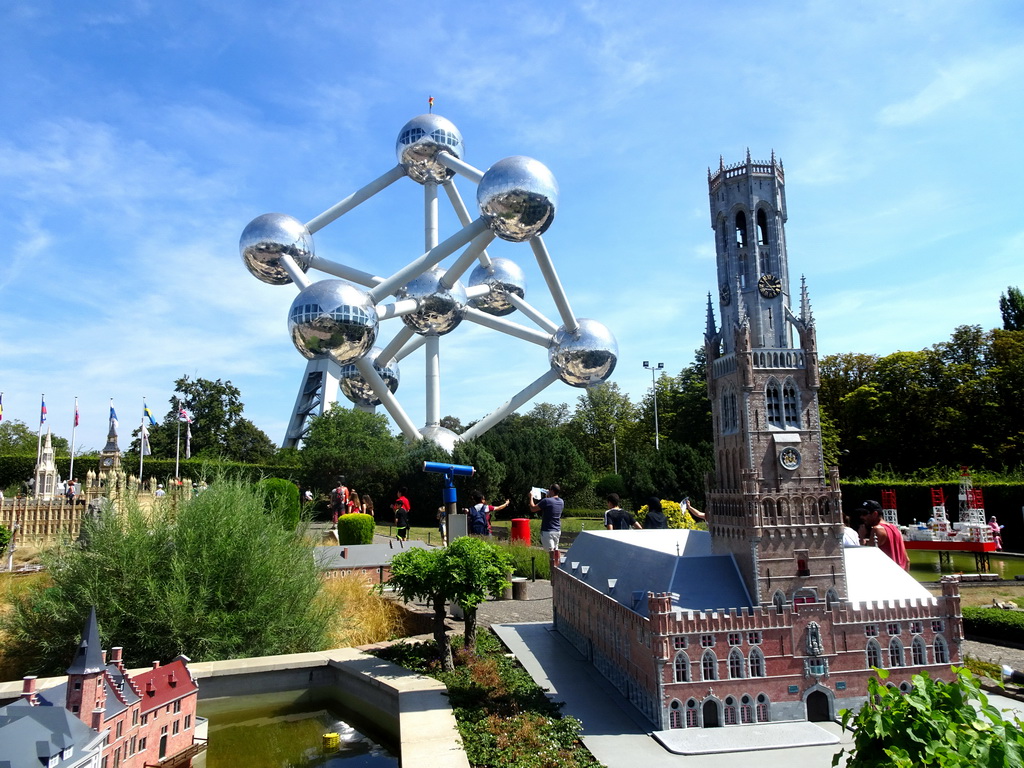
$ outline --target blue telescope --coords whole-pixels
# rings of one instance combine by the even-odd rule
[[[458,465],[449,463],[425,461],[423,467],[424,472],[438,473],[444,475],[445,485],[443,492],[443,502],[446,504],[456,504],[457,497],[453,481],[454,476],[472,476],[475,472],[475,467],[467,465]]]

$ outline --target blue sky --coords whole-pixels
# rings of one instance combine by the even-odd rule
[[[467,161],[482,169],[509,155],[531,155],[551,168],[561,188],[560,209],[545,238],[576,315],[602,321],[618,338],[620,357],[613,379],[637,401],[651,384],[643,359],[678,373],[702,342],[706,295],[717,287],[706,183],[708,166],[777,154],[786,167],[791,278],[807,277],[822,354],[920,349],[946,339],[959,324],[999,327],[998,297],[1010,285],[1023,285],[1024,219],[1021,215],[1024,7],[1019,2],[691,2],[343,3],[37,2],[0,6],[0,223],[6,244],[0,263],[0,380],[5,418],[38,424],[39,395],[45,391],[51,428],[70,437],[74,396],[80,400],[79,448],[101,448],[111,396],[126,427],[141,416],[142,397],[161,415],[179,375],[229,379],[240,388],[248,416],[280,444],[305,364],[287,336],[286,314],[296,289],[262,284],[248,274],[238,255],[238,237],[252,217],[276,210],[306,221],[393,166],[397,131],[435,96],[435,112],[455,122],[465,138]],[[465,325],[441,340],[442,410],[467,422],[485,415],[547,369],[543,349]],[[385,276],[422,252],[422,192],[405,178],[314,236],[318,255]],[[527,245],[497,244],[489,252],[517,260],[527,272],[529,302],[557,317]],[[403,360],[399,401],[418,425],[424,414],[422,355]],[[575,402],[581,391],[557,382],[539,400]],[[442,238],[454,230],[451,215],[442,219]],[[384,341],[396,331],[394,319],[382,327]]]

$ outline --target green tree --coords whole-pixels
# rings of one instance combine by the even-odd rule
[[[1003,322],[1003,330],[1014,331],[1024,331],[1024,294],[1016,287],[1010,286],[1005,294],[1001,294],[999,305]]]
[[[339,477],[344,476],[349,485],[373,498],[377,509],[385,509],[393,498],[404,452],[401,441],[391,434],[385,416],[347,408],[336,404],[325,413],[312,419],[300,452],[302,481],[304,486],[325,492],[336,486]]]
[[[261,486],[239,480],[217,479],[202,494],[181,502],[175,516],[149,517],[130,497],[123,512],[108,511],[84,521],[85,543],[57,549],[44,555],[50,581],[29,592],[3,620],[8,655],[20,661],[23,669],[51,675],[65,670],[90,605],[96,607],[104,643],[124,646],[128,665],[135,666],[183,653],[198,661],[313,651],[325,648],[331,619],[327,604],[319,598],[321,582],[311,546],[301,531],[284,531],[278,520],[264,513],[266,500]]]
[[[7,546],[8,546],[12,537],[12,534],[11,530],[0,524],[0,557],[5,555]]]
[[[887,686],[874,678],[869,679],[867,700],[856,714],[849,710],[842,710],[843,728],[852,726],[854,741],[846,760],[847,768],[916,768],[920,766],[935,766],[971,768],[978,766],[1018,766],[1024,764],[1024,724],[1019,719],[1005,720],[998,708],[990,704],[975,678],[968,670],[954,667],[957,679],[951,683],[934,680],[925,672],[912,677],[912,687],[907,693]],[[839,765],[846,749],[833,756],[832,766]],[[875,670],[883,682],[889,675],[888,670]]]
[[[460,442],[456,444],[452,458],[455,463],[473,466],[475,470],[473,477],[468,480],[468,485],[479,491],[488,499],[496,504],[500,504],[502,500],[502,487],[506,474],[505,467],[499,463],[487,448],[477,440],[465,442]]]
[[[593,469],[601,471],[613,471],[616,448],[612,442],[618,443],[629,424],[635,422],[637,417],[636,410],[627,396],[615,382],[607,382],[586,389],[578,398],[576,409],[567,423],[563,434],[568,437]]]
[[[39,438],[38,433],[33,431],[23,422],[19,420],[5,420],[0,423],[0,455],[29,454],[34,456],[38,451]],[[57,456],[70,455],[70,442],[64,438],[51,433],[51,443]]]
[[[186,375],[175,381],[175,395],[169,399],[170,407],[159,426],[149,428],[149,441],[153,456],[164,458],[174,457],[178,451],[184,457],[186,428],[179,420],[180,409],[184,408],[193,421],[188,428],[191,433],[191,455],[195,458],[217,459],[253,463],[263,463],[272,459],[276,449],[271,439],[250,421],[242,416],[244,409],[239,390],[230,381],[212,380],[201,378],[191,379]],[[136,427],[129,451],[137,455],[140,447],[139,431]]]
[[[509,585],[508,574],[511,570],[511,558],[501,549],[475,537],[458,537],[449,547],[433,549],[415,548],[396,554],[391,563],[391,577],[386,584],[405,600],[427,600],[433,608],[433,629],[442,669],[450,672],[454,667],[450,643],[445,622],[445,606],[448,601],[457,604],[465,614],[466,649],[476,652],[476,615],[478,606],[489,596],[496,597]]]
[[[266,512],[279,521],[286,530],[295,531],[300,519],[300,499],[299,490],[292,481],[280,478],[265,478],[260,481],[266,502]]]

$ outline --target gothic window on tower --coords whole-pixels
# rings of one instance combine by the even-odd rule
[[[768,245],[768,227],[766,214],[763,208],[757,211],[757,233],[758,245],[764,246]]]
[[[881,650],[877,641],[873,637],[866,643],[866,663],[869,668],[883,668]]]
[[[769,427],[783,428],[783,424],[781,412],[781,392],[778,382],[774,379],[770,379],[767,384],[765,392],[766,402],[766,414]]]
[[[783,387],[783,413],[785,426],[800,428],[800,413],[799,396],[796,387],[791,379],[787,379]]]
[[[739,247],[744,248],[747,246],[747,226],[745,213],[742,210],[736,213],[735,225],[736,243]]]

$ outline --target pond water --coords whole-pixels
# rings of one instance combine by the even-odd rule
[[[275,703],[260,695],[260,706],[238,710],[238,701],[217,700],[199,703],[198,714],[209,719],[208,750],[193,763],[200,768],[241,768],[397,768],[399,763],[396,745],[381,746],[391,740],[386,735],[377,733],[371,738],[372,727],[362,723],[358,728],[350,724],[356,718],[331,701],[294,701],[294,696]],[[339,749],[323,750],[322,745],[324,733],[337,733],[340,737]]]
[[[940,567],[938,552],[916,550],[908,552],[911,563],[910,573],[919,581],[928,582],[938,581],[942,575],[956,573],[979,573],[972,553],[950,553],[950,564],[942,562]],[[1003,579],[1012,580],[1018,575],[1024,575],[1024,558],[1006,557],[990,554],[990,572],[997,574]]]

